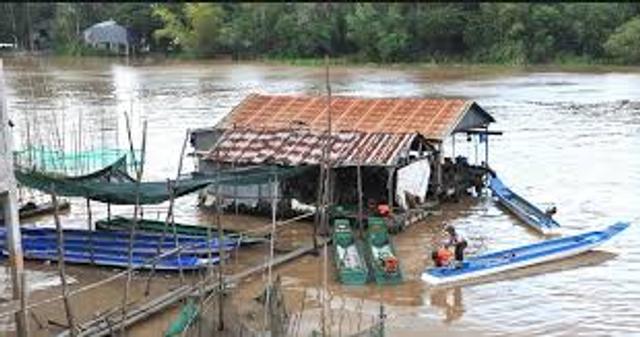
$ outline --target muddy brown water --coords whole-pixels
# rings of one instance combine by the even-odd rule
[[[586,73],[510,70],[496,73],[469,68],[409,68],[395,69],[338,67],[332,70],[333,93],[373,97],[394,96],[440,96],[473,98],[498,120],[491,128],[505,132],[503,136],[490,139],[490,163],[508,185],[536,204],[555,204],[559,211],[556,217],[567,235],[606,226],[620,219],[637,223],[620,236],[593,253],[474,284],[445,289],[430,289],[419,280],[420,271],[429,263],[424,259],[429,246],[437,237],[434,225],[445,219],[457,225],[471,243],[469,253],[479,253],[543,239],[527,229],[485,197],[446,207],[443,214],[395,238],[408,281],[399,287],[342,287],[330,281],[331,292],[351,305],[366,297],[370,315],[376,315],[378,301],[386,304],[392,336],[438,335],[625,336],[640,334],[640,229],[640,83],[640,73],[629,71]],[[16,144],[25,144],[27,123],[34,144],[64,143],[69,149],[77,145],[80,136],[83,148],[127,146],[124,110],[132,116],[135,143],[139,143],[143,119],[149,122],[146,179],[165,179],[176,175],[180,148],[187,129],[213,125],[251,92],[322,94],[324,87],[324,71],[317,68],[207,62],[149,61],[127,62],[109,59],[6,58],[5,71],[9,92],[8,105],[16,131]],[[319,279],[319,258],[308,257],[280,269],[288,288],[310,290]],[[177,215],[178,221],[201,221],[193,195],[179,200]],[[73,200],[72,212],[63,219],[68,226],[85,227],[84,201]],[[455,150],[473,160],[484,158],[482,146],[477,153],[473,142],[458,136]],[[31,274],[32,288],[55,285],[55,273],[36,270]],[[162,205],[145,210],[147,215],[161,217]],[[94,218],[105,216],[105,208],[94,204]],[[186,160],[185,172],[194,168],[191,160]],[[127,208],[117,208],[114,213],[132,212]],[[445,150],[451,152],[451,142],[445,143]],[[81,122],[83,131],[79,136],[76,131]],[[2,296],[9,296],[5,285]]]

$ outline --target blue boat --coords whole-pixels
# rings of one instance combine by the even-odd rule
[[[433,267],[423,271],[422,280],[432,285],[439,285],[458,282],[537,264],[574,256],[593,249],[629,227],[629,223],[619,222],[603,230],[592,231],[573,236],[548,240],[519,247],[471,257],[464,261],[458,266]]]
[[[64,259],[66,263],[81,264],[88,264],[124,268],[128,267],[128,255],[93,254],[92,256],[89,252],[65,252]],[[194,256],[182,256],[179,258],[175,256],[170,256],[157,260],[155,268],[157,270],[172,271],[181,269],[186,270],[192,270],[204,268],[208,265],[209,260],[205,258],[201,258]],[[23,253],[26,259],[57,261],[58,257],[56,250],[32,250],[26,249]],[[137,256],[132,257],[132,267],[139,269],[152,269],[152,264],[151,259]],[[212,257],[211,264],[216,264],[220,261],[218,256]]]
[[[550,216],[535,206],[506,187],[501,180],[494,175],[490,178],[489,187],[500,203],[512,213],[526,224],[535,230],[545,235],[555,234],[560,225]]]
[[[129,245],[129,238],[125,232],[79,230],[75,229],[66,229],[63,231],[65,249],[83,251],[100,250],[115,254],[127,254]],[[41,250],[56,249],[57,245],[56,231],[52,228],[21,228],[23,246]],[[132,244],[134,254],[155,254],[159,245],[162,252],[176,248],[174,235],[168,235],[163,240],[161,235],[136,235]],[[216,255],[220,248],[217,238],[209,241],[205,238],[178,235],[178,243],[183,249],[180,254],[202,255],[208,254],[210,250]],[[236,249],[238,241],[228,239],[223,241],[225,251]],[[4,246],[6,232],[5,228],[0,228],[0,247]]]

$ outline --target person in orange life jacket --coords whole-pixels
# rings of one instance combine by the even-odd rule
[[[445,230],[448,234],[448,238],[445,242],[444,246],[448,248],[450,247],[454,247],[454,257],[457,262],[462,262],[464,258],[464,251],[468,245],[466,239],[460,234],[456,230],[454,226],[445,224]]]
[[[451,254],[450,250],[444,247],[440,247],[438,250],[434,250],[432,253],[432,259],[436,267],[440,267],[447,266],[450,262],[451,258]]]

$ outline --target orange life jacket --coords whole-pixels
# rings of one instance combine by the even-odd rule
[[[377,207],[378,213],[382,216],[386,216],[390,214],[390,209],[389,205],[385,204],[379,204]]]
[[[448,264],[451,259],[452,255],[451,251],[448,249],[444,248],[440,248],[437,252],[437,260],[436,264],[439,266],[444,266]]]
[[[398,265],[398,259],[393,256],[388,256],[384,258],[384,268],[386,273],[393,273],[397,271]]]

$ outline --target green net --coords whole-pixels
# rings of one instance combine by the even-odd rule
[[[16,164],[21,167],[25,167],[44,172],[62,173],[70,175],[78,175],[98,170],[102,168],[110,165],[124,156],[129,164],[129,172],[133,172],[135,167],[138,163],[134,158],[141,158],[139,150],[134,150],[133,155],[130,150],[120,149],[96,149],[88,151],[68,152],[42,147],[29,147],[14,152],[14,156]]]
[[[114,163],[100,170],[81,176],[70,176],[34,170],[28,170],[21,167],[16,167],[15,174],[18,181],[24,186],[67,197],[82,197],[97,201],[114,204],[131,205],[136,203],[143,204],[156,204],[164,202],[171,197],[170,184],[174,186],[174,197],[177,198],[201,189],[211,184],[230,185],[240,186],[244,185],[263,184],[271,180],[273,176],[277,174],[279,178],[286,177],[300,173],[305,167],[299,168],[268,166],[224,170],[214,175],[207,175],[191,174],[174,181],[141,182],[139,185],[126,171],[126,157],[122,157]]]

